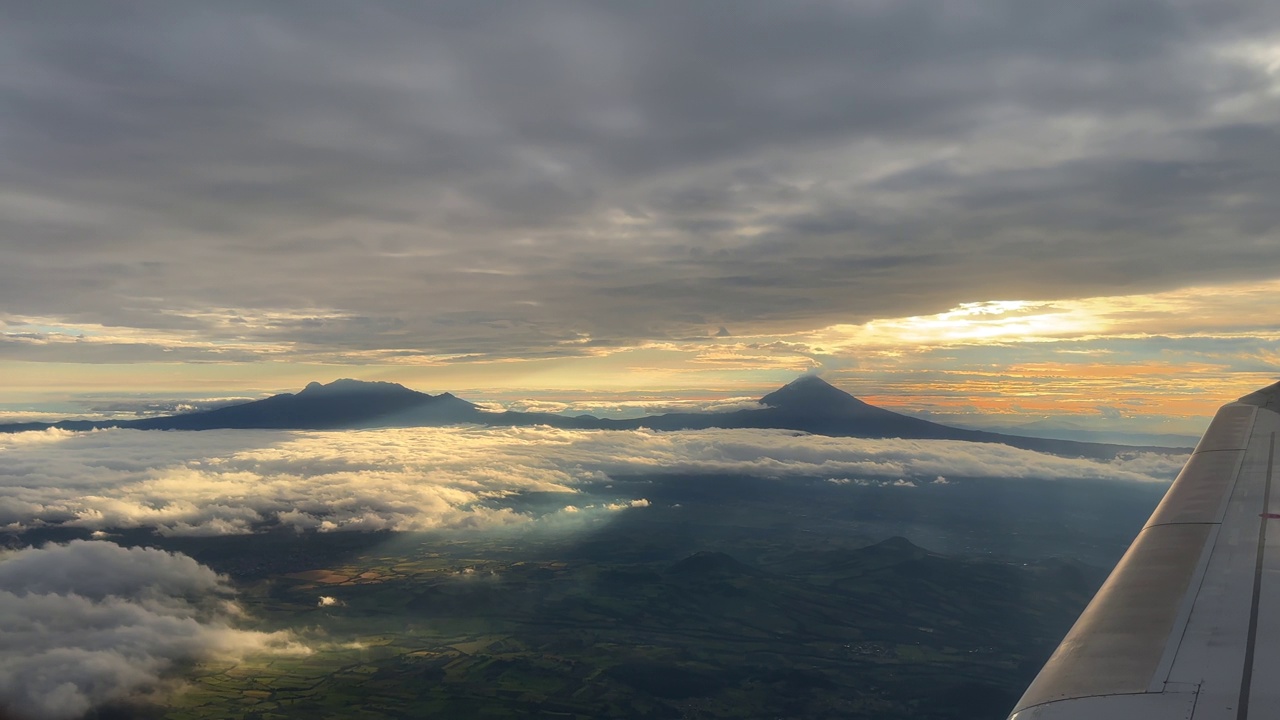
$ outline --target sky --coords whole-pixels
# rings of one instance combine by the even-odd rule
[[[1197,434],[1217,406],[1280,376],[1280,235],[1280,5],[1262,0],[708,2],[110,2],[0,3],[0,416],[153,412],[301,388],[308,381],[352,376],[505,404],[566,403],[636,408],[675,402],[716,404],[756,397],[803,372],[816,372],[866,401],[947,421],[1015,424],[1038,420]]]

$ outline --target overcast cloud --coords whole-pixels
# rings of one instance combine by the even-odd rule
[[[718,332],[791,332],[944,310],[970,300],[1108,295],[1274,275],[1280,150],[1277,133],[1280,6],[1260,0],[1189,1],[707,2],[584,3],[92,2],[0,5],[0,278],[1,358],[108,362],[322,357],[357,363],[421,354],[538,357]]]
[[[1108,462],[1063,458],[997,445],[953,441],[835,438],[769,430],[643,431],[570,431],[541,428],[426,428],[339,432],[211,431],[193,433],[114,430],[79,433],[52,430],[0,436],[0,526],[14,532],[34,526],[69,526],[97,530],[143,527],[168,535],[240,534],[271,526],[320,531],[479,529],[566,521],[565,512],[586,523],[612,511],[647,508],[648,498],[616,495],[609,479],[621,475],[679,473],[694,476],[711,473],[779,478],[811,478],[928,483],[940,476],[952,479],[970,477],[1069,479],[1169,482],[1186,457],[1138,454]],[[534,494],[548,499],[533,509],[516,501]]]

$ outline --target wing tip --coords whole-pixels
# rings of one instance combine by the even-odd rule
[[[1280,410],[1280,381],[1273,384],[1250,393],[1240,398],[1237,402],[1271,410]]]

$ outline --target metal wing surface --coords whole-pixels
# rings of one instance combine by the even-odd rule
[[[1018,703],[1010,720],[1236,720],[1280,717],[1280,497],[1280,482],[1274,482],[1277,436],[1280,431],[1280,383],[1276,384],[1221,407],[1190,459],[1133,544]]]

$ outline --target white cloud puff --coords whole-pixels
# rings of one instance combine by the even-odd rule
[[[331,432],[239,431],[172,432],[117,430],[72,433],[49,431],[0,436],[0,528],[15,530],[42,525],[78,526],[95,531],[148,526],[163,534],[202,535],[247,533],[266,525],[323,531],[483,528],[523,523],[535,518],[528,509],[514,510],[503,499],[526,493],[576,493],[589,485],[597,496],[610,476],[646,473],[711,473],[777,477],[865,478],[926,484],[939,477],[977,477],[1169,481],[1186,457],[1136,453],[1107,462],[1057,457],[1001,445],[934,440],[836,438],[776,430],[628,431],[570,431],[544,427],[510,428],[450,427]],[[583,510],[644,508],[646,500],[605,496],[572,505]]]
[[[4,617],[4,632],[0,634],[0,708],[16,717],[31,720],[60,720],[79,717],[97,705],[163,690],[166,673],[176,662],[257,652],[305,652],[284,634],[245,631],[231,625],[238,612],[225,579],[186,555],[151,549],[122,547],[106,541],[75,541],[68,544],[25,549],[0,555],[0,617]]]

